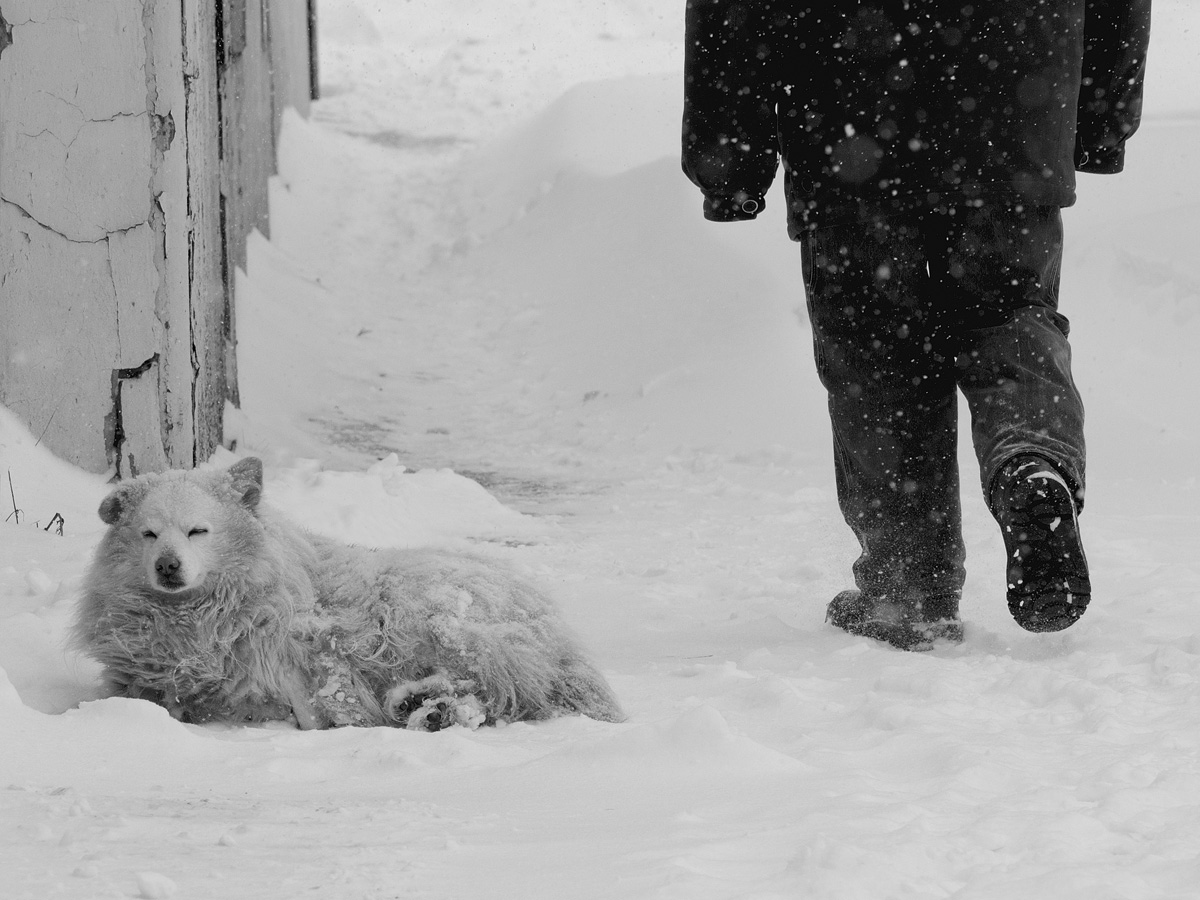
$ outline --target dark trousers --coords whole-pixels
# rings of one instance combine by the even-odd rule
[[[1014,456],[1033,451],[1055,464],[1082,501],[1085,458],[1082,402],[1071,377],[1067,319],[1057,311],[1063,225],[1058,208],[973,208],[882,219],[871,223],[828,227],[808,234],[802,242],[803,270],[819,375],[827,391],[834,440],[836,483],[841,511],[863,548],[853,568],[856,584],[868,596],[921,606],[933,616],[955,614],[965,575],[957,459],[957,388],[968,400],[984,495],[989,501],[995,474]]]

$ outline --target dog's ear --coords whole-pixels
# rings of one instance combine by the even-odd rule
[[[108,525],[115,525],[126,519],[129,513],[136,505],[138,488],[134,483],[122,485],[109,494],[102,502],[98,510],[101,520]]]
[[[252,511],[256,510],[262,493],[263,473],[262,461],[257,458],[248,457],[231,466],[228,471],[234,491],[238,494],[243,505]]]

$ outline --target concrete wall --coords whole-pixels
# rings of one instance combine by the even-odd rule
[[[0,399],[60,456],[89,470],[122,475],[193,464],[206,458],[220,441],[223,404],[236,389],[226,362],[232,358],[231,269],[244,262],[243,240],[250,227],[266,228],[266,180],[274,168],[274,85],[301,76],[272,72],[270,26],[289,37],[289,59],[296,54],[297,23],[308,20],[305,0],[194,0],[0,0]],[[258,50],[230,81],[229,28],[234,27]],[[254,124],[265,117],[267,145]]]

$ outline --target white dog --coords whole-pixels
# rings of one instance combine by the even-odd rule
[[[435,730],[446,725],[547,718],[572,712],[611,722],[624,717],[608,685],[568,633],[550,599],[497,564],[472,556],[427,550],[368,550],[304,533],[261,504],[262,466],[257,459],[244,459],[227,470],[176,471],[142,476],[118,487],[101,503],[100,516],[109,526],[87,577],[73,633],[75,646],[102,663],[112,693],[153,700],[182,720],[243,722],[294,718],[303,729],[347,725],[395,725]]]

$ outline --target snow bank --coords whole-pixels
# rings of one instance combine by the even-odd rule
[[[373,547],[417,547],[468,539],[503,541],[536,539],[546,526],[501,504],[478,483],[450,470],[408,471],[393,453],[363,472],[324,471],[316,461],[269,473],[264,490],[271,503],[303,527],[347,542]]]
[[[64,653],[61,639],[81,573],[80,566],[104,528],[96,512],[108,488],[103,477],[84,472],[54,457],[11,412],[0,405],[0,507],[5,511],[0,528],[0,681],[0,720],[15,714],[14,703],[23,702],[45,712],[62,712],[89,694],[85,684],[92,671]]]
[[[510,314],[506,328],[520,334],[526,353],[521,374],[544,391],[543,401],[555,404],[599,441],[606,435],[635,435],[644,448],[718,447],[736,452],[773,445],[795,447],[803,444],[810,417],[824,417],[824,399],[813,389],[797,249],[787,238],[778,201],[760,221],[715,229],[700,216],[700,197],[681,175],[678,162],[679,96],[678,75],[606,80],[577,86],[525,125],[463,160],[460,200],[472,241],[439,267],[486,288]]]
[[[470,207],[472,228],[479,234],[488,234],[527,213],[532,205],[553,189],[556,181],[568,173],[606,177],[616,176],[662,159],[678,160],[680,76],[668,74],[590,82],[572,87],[542,113],[466,158],[462,169],[466,175],[464,205]],[[637,218],[654,203],[654,197],[629,194],[626,199],[629,219]],[[581,217],[590,214],[586,205],[575,209]]]
[[[96,514],[99,503],[107,491],[105,477],[86,473],[58,459],[46,449],[19,419],[4,407],[0,406],[0,495],[0,506],[10,521],[18,517],[11,516],[14,502],[20,511],[20,524],[45,527],[56,513],[69,521],[68,529],[75,534],[98,533],[103,527]]]

